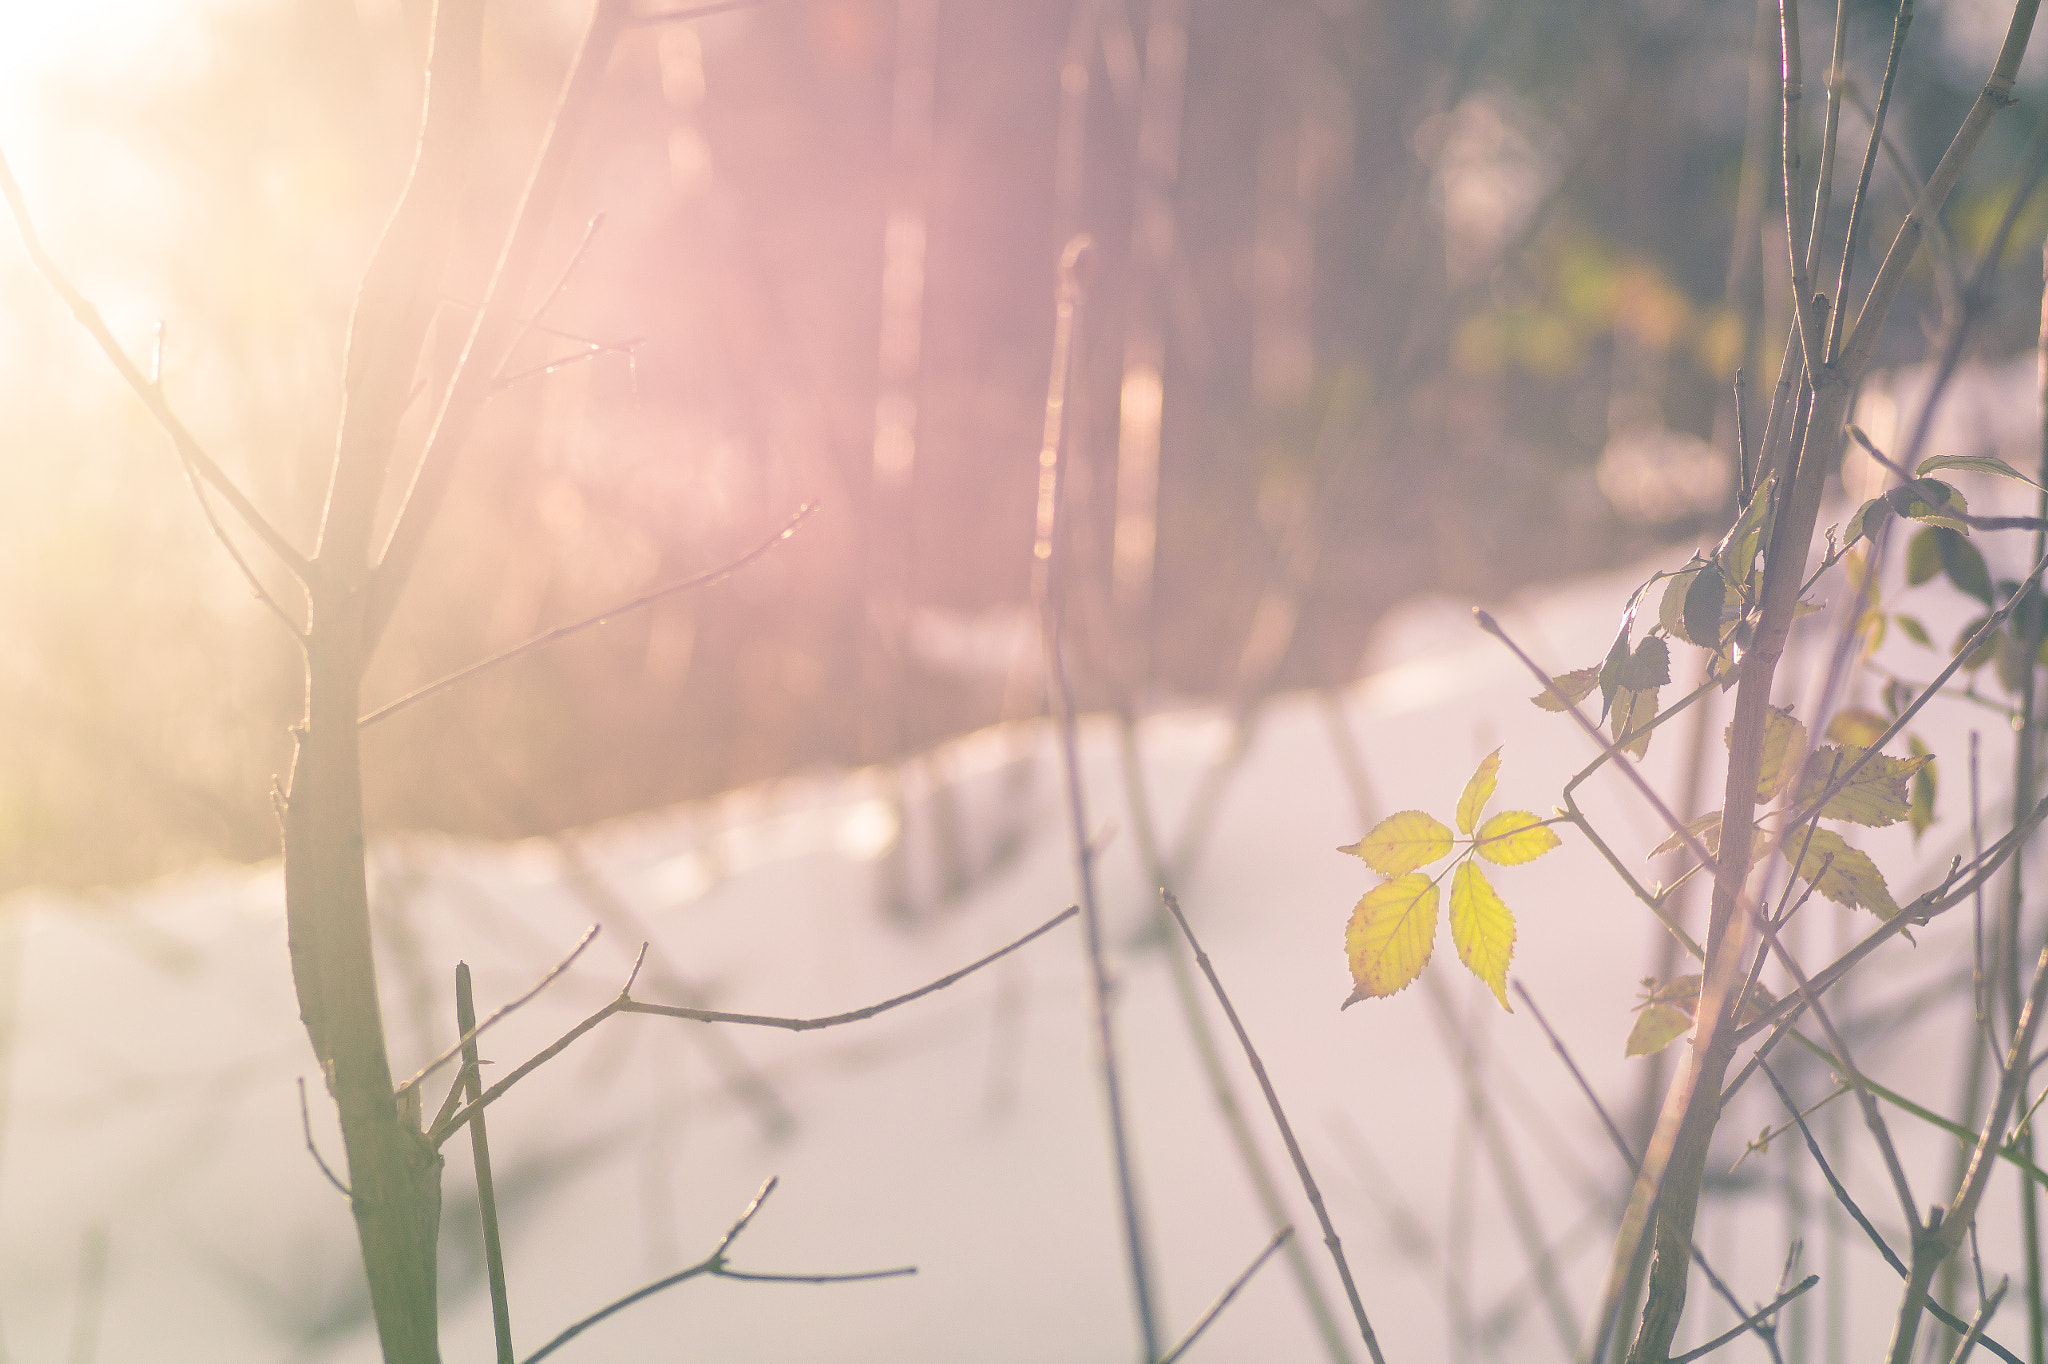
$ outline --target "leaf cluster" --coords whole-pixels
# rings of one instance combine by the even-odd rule
[[[1497,748],[1482,760],[1462,790],[1454,813],[1461,839],[1449,827],[1422,810],[1406,810],[1386,817],[1357,842],[1338,850],[1358,856],[1387,879],[1359,900],[1346,931],[1346,952],[1355,987],[1343,1006],[1396,993],[1415,981],[1433,953],[1439,918],[1440,882],[1451,874],[1450,914],[1452,935],[1461,960],[1510,1013],[1505,980],[1516,937],[1515,917],[1492,885],[1479,860],[1507,867],[1531,861],[1559,846],[1560,840],[1545,821],[1528,811],[1510,810],[1483,817],[1497,786],[1501,750]],[[1445,857],[1461,842],[1465,850],[1447,867],[1433,876],[1418,870]]]

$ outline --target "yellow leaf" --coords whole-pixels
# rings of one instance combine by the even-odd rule
[[[1563,703],[1547,688],[1531,698],[1532,703],[1545,710],[1560,713],[1566,709],[1568,704],[1574,705],[1591,693],[1598,684],[1601,667],[1597,665],[1557,676],[1552,680],[1565,699]]]
[[[1834,716],[1827,727],[1824,737],[1839,744],[1869,747],[1888,727],[1888,723],[1883,716],[1865,708],[1845,708]]]
[[[1497,748],[1482,760],[1464,788],[1457,805],[1456,815],[1459,831],[1467,835],[1472,834],[1479,815],[1496,790],[1501,749]]]
[[[1383,997],[1403,989],[1417,978],[1432,953],[1437,924],[1438,887],[1430,877],[1418,872],[1395,877],[1366,894],[1357,904],[1346,931],[1346,952],[1355,988],[1342,1007],[1348,1007],[1361,999]]]
[[[1805,729],[1803,723],[1792,716],[1788,708],[1770,707],[1767,713],[1758,784],[1758,801],[1772,800],[1783,788],[1790,775],[1788,757],[1796,749],[1804,750],[1805,745]],[[1733,721],[1724,733],[1724,740],[1732,747]]]
[[[1809,842],[1805,828],[1789,831],[1780,844],[1780,851],[1788,863],[1800,857],[1794,874],[1814,885],[1819,894],[1847,907],[1865,907],[1886,920],[1900,912],[1874,862],[1866,855],[1847,844],[1841,836],[1829,830],[1815,828]]]
[[[1452,831],[1424,811],[1408,810],[1386,817],[1358,842],[1337,850],[1358,856],[1383,875],[1399,876],[1444,856],[1452,849]]]
[[[1450,922],[1453,939],[1461,960],[1480,980],[1489,986],[1504,1009],[1512,1012],[1505,991],[1506,974],[1515,941],[1514,917],[1474,861],[1466,860],[1459,863],[1453,879],[1450,907]]]
[[[1525,811],[1509,811],[1494,815],[1482,825],[1474,843],[1480,856],[1501,865],[1516,865],[1534,860],[1561,844],[1558,836],[1533,814]]]
[[[1671,1004],[1652,1004],[1641,1010],[1627,1040],[1625,1052],[1626,1057],[1648,1056],[1660,1051],[1690,1030],[1694,1023],[1693,1015]]]
[[[1798,804],[1809,804],[1841,776],[1855,769],[1847,784],[1828,798],[1820,813],[1825,818],[1842,820],[1870,827],[1884,827],[1909,817],[1910,810],[1909,781],[1931,761],[1931,755],[1902,759],[1878,753],[1871,756],[1859,768],[1855,766],[1868,750],[1852,746],[1821,745],[1809,758],[1794,797]]]

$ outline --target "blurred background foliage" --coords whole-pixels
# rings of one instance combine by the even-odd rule
[[[564,284],[524,343],[365,690],[372,706],[527,636],[736,556],[812,500],[822,506],[791,542],[728,582],[636,612],[411,708],[368,732],[372,826],[535,833],[821,765],[881,762],[1042,703],[1028,599],[1036,467],[1060,243],[1085,229],[1099,248],[1072,403],[1078,673],[1087,705],[1145,708],[1353,678],[1375,619],[1425,589],[1488,597],[1707,532],[1732,499],[1732,375],[1747,370],[1758,413],[1784,342],[1785,251],[1775,152],[1775,41],[1748,0],[787,0],[637,31],[618,57],[555,244]],[[150,6],[149,41],[125,59],[48,65],[0,128],[50,245],[140,358],[161,345],[165,389],[211,451],[301,545],[318,524],[351,292],[407,170],[428,15],[424,0],[193,0]],[[276,848],[270,792],[301,703],[294,650],[209,538],[167,446],[4,232],[0,239],[0,885],[124,881],[212,856],[255,860]],[[495,6],[486,76],[496,112],[467,192],[467,232],[443,299],[436,363],[450,363],[563,74],[581,5]],[[2004,21],[1994,4],[1941,0],[1917,6],[1875,199],[1880,244],[1971,98]],[[1917,359],[1995,223],[2009,185],[1973,169],[1894,322],[1897,360]],[[1844,143],[1859,150],[1894,11],[1851,0]],[[1999,275],[1976,349],[2001,356],[2032,340],[2041,263],[2020,250]],[[2012,167],[2033,126],[2034,64],[1977,167]],[[1809,139],[1817,126],[1830,7],[1807,3]]]

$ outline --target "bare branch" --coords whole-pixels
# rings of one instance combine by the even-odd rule
[[[1280,1229],[1240,1275],[1236,1278],[1218,1299],[1174,1346],[1159,1360],[1157,1364],[1175,1364],[1229,1304],[1235,1296],[1292,1234],[1293,1228],[1289,1226]]]
[[[778,1178],[770,1177],[709,1255],[698,1263],[656,1281],[622,1297],[568,1327],[527,1358],[524,1364],[537,1364],[584,1331],[623,1310],[670,1287],[697,1277],[716,1277],[755,1282],[793,1282],[813,1284],[862,1281],[912,1275],[917,1272],[914,1266],[846,1274],[773,1274],[732,1271],[726,1267],[726,1254],[777,1186]]]
[[[454,472],[454,461],[491,393],[492,380],[520,327],[518,312],[541,255],[553,209],[619,34],[630,18],[626,0],[597,0],[497,267],[416,469],[374,570],[365,632],[366,646],[371,648],[388,624]]]
[[[1870,115],[1871,128],[1857,184],[1853,195],[1835,294],[1836,304],[1830,321],[1828,347],[1830,358],[1839,347],[1843,318],[1847,312],[1846,303],[1859,231],[1867,204],[1867,194],[1879,149],[1884,142],[1883,129],[1903,45],[1912,17],[1912,0],[1900,0],[1878,99]]]
[[[733,1013],[683,1006],[652,1004],[628,999],[619,1005],[619,1012],[666,1016],[705,1022],[771,1027],[794,1031],[809,1031],[862,1021],[948,987],[1025,946],[1080,913],[1079,906],[1071,906],[1022,937],[976,961],[916,989],[872,1005],[837,1014],[811,1018],[783,1017]]]
[[[637,1013],[676,1017],[705,1022],[774,1027],[795,1031],[806,1031],[864,1020],[945,988],[1034,941],[1079,913],[1078,907],[1071,906],[1022,937],[971,964],[922,987],[871,1006],[821,1018],[795,1018],[741,1014],[666,1005],[648,1004],[632,999],[629,992],[646,954],[644,948],[625,987],[615,998],[572,1027],[566,1033],[460,1109],[438,1118],[426,1132],[430,1143],[438,1147],[452,1133],[521,1080],[606,1019],[617,1013]]]
[[[1376,1364],[1384,1364],[1384,1359],[1329,1213],[1257,1050],[1231,1003],[1212,964],[1190,928],[1175,895],[1162,889],[1162,898],[1187,941],[1199,967],[1214,992],[1243,1049],[1269,1107],[1309,1201],[1323,1231],[1325,1243],[1336,1266],[1367,1349]]]
[[[1777,935],[1776,928],[1764,914],[1756,914],[1757,925],[1765,941],[1795,983],[1800,998],[1818,1020],[1831,1045],[1843,1076],[1855,1091],[1865,1122],[1879,1147],[1911,1231],[1917,1238],[1921,1229],[1917,1207],[1897,1151],[1868,1086],[1812,983]]]
[[[1809,1126],[1789,1093],[1766,1064],[1761,1068],[1798,1126],[1805,1144],[1837,1200],[1862,1229],[1884,1259],[1901,1278],[1909,1278],[1909,1270],[1855,1202],[1829,1164]],[[1970,1326],[1936,1302],[1928,1299],[1926,1306],[1928,1311],[1956,1331],[1965,1332]],[[1980,1337],[1984,1346],[2009,1364],[2023,1364],[2018,1357],[2001,1345],[1987,1337]]]
[[[524,994],[502,1006],[480,1024],[472,1023],[458,1040],[395,1089],[395,1096],[402,1096],[443,1064],[472,1049],[476,1038],[483,1032],[534,998],[562,975],[598,935],[601,927],[593,925],[564,959]],[[476,1064],[472,1057],[465,1064]]]
[[[345,1197],[353,1201],[353,1194],[347,1185],[330,1168],[317,1148],[310,1126],[310,1116],[304,1080],[301,1076],[297,1081],[298,1093],[302,1119],[302,1129],[306,1148],[322,1174]]]
[[[1998,1289],[1985,1298],[1980,1292],[1981,1299],[1979,1310],[1951,1357],[1951,1364],[1965,1364],[1976,1343],[1980,1340],[1985,1326],[1998,1309],[2009,1286],[2010,1279],[2002,1280]]]
[[[311,582],[311,563],[266,519],[203,448],[170,407],[160,387],[143,375],[114,337],[94,304],[78,291],[44,247],[36,231],[24,197],[4,156],[0,151],[0,192],[7,200],[24,245],[33,263],[110,361],[159,426],[169,436],[180,459],[220,492],[237,514],[303,584]]]
[[[1938,216],[1996,112],[2015,101],[2012,90],[2039,6],[2039,0],[2018,0],[2008,30],[1991,74],[1893,240],[1841,353],[1840,364],[1849,375],[1859,374],[1874,356],[1878,334],[1903,283],[1926,224]]]
[[[1741,1336],[1744,1332],[1757,1327],[1787,1304],[1819,1284],[1819,1275],[1810,1275],[1798,1284],[1787,1290],[1729,1330],[1696,1348],[1671,1358],[1670,1364],[1687,1364],[1717,1350]]]
[[[615,605],[609,610],[550,630],[417,689],[359,718],[358,727],[367,727],[415,703],[503,663],[588,628],[603,625],[616,616],[644,607],[670,596],[714,584],[729,578],[793,536],[801,524],[818,508],[818,502],[804,503],[776,534],[725,565]]]

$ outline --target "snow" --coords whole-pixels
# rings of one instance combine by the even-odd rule
[[[1078,924],[1070,924],[946,991],[846,1028],[796,1034],[641,1016],[612,1018],[489,1110],[520,1354],[614,1297],[702,1258],[769,1175],[781,1184],[731,1255],[744,1271],[839,1272],[917,1265],[915,1277],[821,1287],[698,1279],[591,1329],[554,1359],[1129,1360],[1137,1352]],[[26,893],[7,905],[19,982],[0,1173],[0,1326],[15,1357],[53,1358],[74,1340],[84,1245],[103,1228],[109,1268],[95,1319],[101,1358],[372,1360],[376,1355],[348,1211],[305,1151],[295,1081],[309,1079],[313,1136],[332,1163],[341,1149],[290,992],[278,867],[211,869],[113,894]],[[571,972],[483,1039],[499,1075],[617,993],[643,940],[654,944],[635,997],[781,1015],[831,1014],[912,989],[1021,935],[1077,898],[1053,735],[1029,724],[971,735],[895,770],[822,773],[546,840],[501,847],[426,836],[383,839],[372,854],[381,979],[395,1069],[403,1075],[452,1041],[451,969],[472,963],[481,1012],[525,992],[596,922],[604,931]],[[1482,1086],[1580,1323],[1596,1299],[1624,1169],[1526,1009],[1506,1015],[1458,963],[1444,930],[1421,986],[1346,1010],[1342,928],[1373,873],[1334,849],[1362,832],[1319,698],[1296,694],[1264,709],[1179,882],[1182,901],[1260,1051],[1325,1193],[1389,1360],[1563,1357],[1467,1101],[1453,1028],[1470,1027]],[[1116,985],[1115,1030],[1162,1336],[1175,1338],[1256,1253],[1270,1234],[1189,1041],[1133,832],[1112,721],[1089,718],[1080,745]],[[1446,817],[1477,758],[1505,744],[1498,808],[1544,811],[1593,750],[1567,719],[1528,705],[1535,683],[1455,602],[1421,602],[1386,623],[1371,675],[1340,694],[1382,814],[1419,807]],[[1563,850],[1493,878],[1520,921],[1513,968],[1626,1127],[1650,1063],[1620,1054],[1660,931],[1569,829]],[[1788,1239],[1781,1184],[1796,1176],[1808,1201],[1806,1266],[1834,1280],[1810,1298],[1816,1339],[1829,1295],[1845,1305],[1853,1357],[1886,1337],[1895,1282],[1852,1227],[1830,1256],[1819,1181],[1792,1137],[1715,1184],[1700,1244],[1747,1303],[1773,1295]],[[1877,1078],[1940,1109],[1954,1107],[1961,994],[1920,1017],[1905,1041],[1879,1034],[1888,1004],[1968,965],[1967,909],[1883,950],[1842,1011],[1863,1023],[1858,1060]],[[1859,837],[1904,899],[1932,880],[1964,837],[1969,731],[1982,731],[1986,810],[1997,811],[2008,741],[1991,711],[1944,700],[1917,727],[1943,758],[1942,820],[1916,850],[1903,828]],[[1494,607],[1506,631],[1557,672],[1599,659],[1627,592],[1683,552]],[[1216,1361],[1324,1358],[1285,1260],[1274,1258],[1189,1356]],[[491,1357],[467,1140],[447,1143],[443,1308],[450,1360]],[[1169,847],[1234,731],[1225,715],[1195,710],[1145,721],[1143,774]],[[1349,1317],[1314,1222],[1240,1053],[1207,995],[1202,1003],[1316,1280],[1350,1338]],[[1586,811],[1633,866],[1664,831],[1615,773],[1601,772],[1582,791]],[[1825,1112],[1857,1197],[1901,1246],[1900,1212],[1847,1100]],[[1892,1112],[1922,1204],[1946,1198],[1953,1141]],[[1816,901],[1793,932],[1810,965],[1875,921]],[[1984,1227],[1988,1272],[2016,1269],[2010,1172],[2000,1172]],[[1720,1171],[1781,1111],[1755,1089],[1724,1122]],[[1688,721],[1661,733],[1642,770],[1664,791],[1678,786]],[[1969,614],[1969,602],[1936,584],[1911,599],[1940,640]],[[1704,1341],[1734,1315],[1696,1286],[1681,1341]],[[1940,661],[1893,633],[1878,661],[1922,678]],[[1974,483],[1972,508],[2024,511],[2026,498]],[[1495,1321],[1488,1339],[1461,1348],[1451,1325],[1461,1312]],[[1972,376],[1991,397],[2022,391],[2019,366]],[[1812,648],[1787,660],[1787,696],[1804,698]],[[2016,1335],[2018,1292],[1992,1334]],[[1826,1079],[1808,1066],[1800,1093],[1818,1099]],[[2004,439],[1971,427],[1966,454]]]

